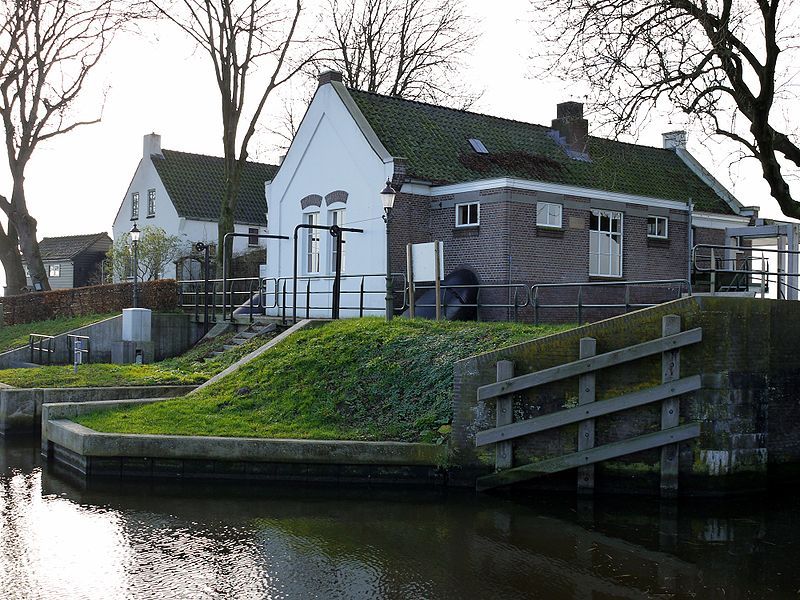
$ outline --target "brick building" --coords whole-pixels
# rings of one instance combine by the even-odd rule
[[[537,125],[344,88],[338,73],[323,73],[318,90],[283,163],[267,190],[270,232],[292,236],[296,224],[348,224],[365,231],[346,238],[346,275],[367,275],[366,286],[376,292],[369,298],[376,313],[382,306],[380,274],[385,273],[386,243],[379,193],[388,177],[398,191],[392,216],[389,246],[393,273],[405,272],[405,244],[442,240],[446,274],[464,266],[474,271],[481,283],[540,283],[672,279],[687,279],[693,243],[726,243],[726,228],[748,226],[758,214],[755,209],[744,207],[685,150],[685,132],[665,133],[663,149],[592,137],[580,103],[560,103],[550,126]],[[333,269],[333,246],[326,231],[298,230],[297,266],[307,291],[316,285],[321,299]],[[290,244],[276,242],[267,268],[280,287],[293,272],[294,253]]]

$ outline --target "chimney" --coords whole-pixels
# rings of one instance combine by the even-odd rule
[[[557,118],[552,121],[552,128],[556,130],[565,141],[568,149],[574,152],[584,154],[588,154],[588,121],[583,118],[583,103],[570,101],[557,104]]]
[[[342,73],[337,71],[329,70],[323,72],[318,75],[318,88],[333,81],[342,82]]]
[[[152,156],[157,156],[163,158],[163,155],[161,149],[161,136],[155,133],[144,135],[143,140],[143,158],[149,158]]]
[[[678,131],[667,132],[662,134],[663,148],[669,150],[674,150],[678,148],[685,149],[687,140],[687,132],[683,130],[676,130]]]

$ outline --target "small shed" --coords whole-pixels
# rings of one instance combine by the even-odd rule
[[[106,232],[101,233],[56,237],[46,237],[40,241],[39,246],[44,266],[52,289],[60,289],[85,286],[102,283],[102,262],[112,245],[112,240]],[[26,265],[26,272],[29,286],[33,285]]]

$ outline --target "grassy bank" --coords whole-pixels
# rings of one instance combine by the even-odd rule
[[[0,382],[17,387],[27,388],[50,387],[94,387],[193,384],[202,383],[226,368],[243,356],[264,344],[270,338],[266,336],[259,336],[215,358],[203,361],[203,357],[229,341],[234,334],[230,333],[212,340],[200,343],[183,355],[151,364],[139,365],[89,364],[80,366],[75,374],[72,366],[50,366],[26,369],[12,369],[0,370]]]
[[[117,315],[117,313],[97,314],[63,318],[20,324],[0,326],[0,352],[2,352],[27,345],[29,340],[29,334],[35,333],[54,336],[69,332],[74,329],[100,321]]]
[[[454,362],[468,356],[560,331],[566,327],[494,323],[456,323],[398,319],[388,324],[378,319],[353,319],[329,323],[321,327],[301,331],[231,375],[193,396],[125,410],[92,414],[79,419],[82,424],[101,431],[130,433],[365,440],[442,441],[449,431]]]

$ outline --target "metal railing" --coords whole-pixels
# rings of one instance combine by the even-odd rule
[[[518,310],[529,305],[530,299],[528,284],[520,283],[510,283],[506,284],[476,284],[440,285],[442,301],[441,306],[443,315],[447,311],[446,290],[476,289],[476,298],[474,303],[468,303],[460,302],[458,306],[468,308],[476,308],[477,321],[481,319],[481,309],[507,309],[509,319],[518,320]],[[481,301],[482,294],[490,290],[507,290],[507,302]],[[415,284],[415,291],[435,290],[435,285],[425,285]],[[435,308],[435,303],[421,303],[415,300],[415,308]]]
[[[90,363],[91,359],[91,344],[90,337],[86,336],[71,334],[67,334],[67,356],[72,356],[76,359],[79,354],[81,359],[74,362],[86,363]]]
[[[220,310],[222,320],[228,319],[238,307],[250,303],[250,321],[258,308],[260,313],[267,308],[275,308],[264,302],[269,295],[264,292],[270,282],[276,282],[275,278],[265,278],[252,277],[248,278],[213,279],[208,280],[208,295],[205,294],[205,280],[184,280],[178,282],[178,304],[184,311],[193,313],[195,319],[198,320],[206,305],[206,296],[209,309],[209,322],[217,323],[217,315]]]
[[[746,246],[699,244],[692,249],[692,265],[695,273],[709,273],[710,292],[747,291],[759,294],[763,298],[770,291],[770,284],[776,285],[776,298],[785,298],[790,290],[792,296],[797,296],[800,271],[797,267],[793,270],[787,265],[793,261],[796,265],[800,255],[800,251]],[[774,271],[771,265],[778,264]]]
[[[42,359],[46,358],[48,366],[52,364],[54,349],[54,341],[55,337],[48,335],[31,333],[29,336],[29,346],[30,360],[29,362],[42,365],[45,364]]]
[[[645,288],[649,287],[658,288],[677,288],[676,298],[680,298],[685,293],[691,296],[692,290],[691,283],[686,279],[669,279],[665,280],[606,281],[598,282],[558,283],[536,284],[531,287],[531,302],[534,313],[534,323],[538,325],[540,321],[540,310],[545,309],[576,309],[577,322],[582,325],[585,309],[614,310],[624,309],[624,312],[655,306],[663,302],[636,302],[631,299],[631,290],[635,287]],[[616,303],[611,302],[593,303],[584,301],[584,292],[586,288],[591,289],[616,288],[623,288],[624,298],[622,302]],[[541,301],[540,292],[545,289],[558,289],[577,289],[576,302],[572,304],[565,303],[553,304],[545,304]]]
[[[268,298],[272,295],[272,301],[267,303],[266,308],[276,308],[283,321],[291,319],[295,308],[303,312],[306,318],[310,318],[312,312],[333,311],[333,286],[335,275],[308,275],[297,277],[297,296],[304,301],[294,305],[295,297],[292,285],[293,277],[270,278],[274,283],[271,290],[268,285],[263,295]],[[339,294],[343,300],[339,306],[340,310],[358,311],[358,316],[362,317],[370,313],[377,314],[384,313],[386,309],[385,304],[372,305],[368,300],[370,296],[386,297],[386,274],[342,274]],[[395,312],[405,310],[407,303],[407,294],[408,288],[406,276],[402,273],[394,273],[392,276],[395,301],[400,293],[402,301],[399,306],[396,301],[394,307]],[[327,297],[329,302],[320,301],[319,297]],[[377,286],[369,285],[374,280]],[[347,283],[355,284],[348,288]]]

